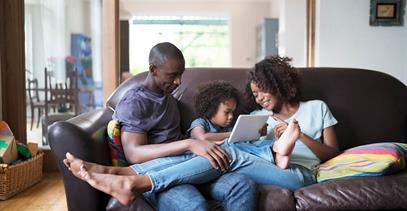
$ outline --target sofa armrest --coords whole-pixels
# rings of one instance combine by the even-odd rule
[[[392,209],[396,210],[403,209],[407,209],[407,170],[404,170],[399,173],[385,176],[365,177],[357,177],[340,179],[316,184],[299,189],[295,191],[294,196],[296,200],[296,206],[297,210],[362,210],[383,210]]]
[[[111,118],[111,111],[107,110],[98,110],[82,114],[67,121],[57,122],[51,125],[49,129],[48,136],[49,142],[57,163],[59,169],[62,174],[64,183],[68,208],[70,211],[83,210],[104,210],[109,199],[109,196],[93,188],[86,183],[77,178],[67,169],[63,163],[66,152],[70,152],[76,156],[87,161],[93,162],[105,165],[110,165],[110,155],[108,145],[105,140],[106,135],[105,128],[108,122]],[[104,134],[96,136],[94,135],[99,132]]]

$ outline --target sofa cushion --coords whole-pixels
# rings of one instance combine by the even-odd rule
[[[106,211],[154,211],[155,209],[142,197],[137,198],[134,202],[127,206],[121,204],[118,200],[113,197],[109,200],[107,207],[106,205]],[[224,210],[221,202],[213,200],[207,200],[209,209],[207,210],[216,211],[220,211]],[[175,210],[173,209],[167,208],[169,209],[167,210]]]
[[[405,168],[405,159],[407,147],[407,144],[399,143],[377,143],[375,144],[370,144],[352,148],[345,151],[341,154],[331,159],[320,165],[317,180],[318,182],[322,182],[339,178],[357,176],[379,176],[393,173]]]
[[[136,199],[133,203],[127,206],[121,204],[118,200],[113,197],[111,197],[106,207],[106,211],[154,211],[154,209],[145,201],[143,197],[140,197]]]
[[[121,138],[120,123],[116,120],[110,120],[107,127],[107,132],[108,136],[107,141],[108,141],[111,154],[112,164],[114,166],[128,166],[127,160],[126,160],[121,142]]]
[[[257,209],[260,210],[295,210],[295,201],[293,196],[293,192],[290,190],[273,185],[258,185],[257,188],[259,192],[259,203]]]

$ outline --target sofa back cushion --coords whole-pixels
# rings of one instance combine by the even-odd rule
[[[407,89],[405,85],[396,79],[384,73],[369,70],[345,68],[299,68],[302,78],[303,100],[320,99],[326,102],[335,117],[339,123],[335,126],[341,150],[369,143],[384,142],[399,142],[406,143],[407,139]],[[187,130],[192,120],[197,117],[194,111],[193,98],[199,85],[214,80],[226,80],[244,93],[250,68],[187,68],[182,78],[182,83],[173,93],[180,103],[183,132]],[[144,72],[135,76],[124,83],[115,91],[109,99],[107,104],[112,110],[128,89],[143,81],[148,73]]]
[[[321,99],[325,101],[338,121],[338,125],[335,127],[341,150],[365,144],[390,141],[407,143],[407,90],[406,86],[396,79],[386,74],[375,71],[359,69],[337,68],[313,68],[308,70],[303,68],[303,99]]]

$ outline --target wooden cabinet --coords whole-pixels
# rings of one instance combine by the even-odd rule
[[[256,60],[257,62],[263,59],[267,56],[273,55],[277,55],[278,53],[278,23],[279,25],[278,19],[272,18],[264,18],[260,24],[256,26]]]

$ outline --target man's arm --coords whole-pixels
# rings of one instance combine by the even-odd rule
[[[219,146],[215,143],[203,140],[198,140],[188,139],[176,141],[170,143],[156,144],[148,144],[148,140],[146,135],[141,133],[137,133],[125,132],[123,130],[121,137],[122,144],[124,152],[126,156],[127,161],[131,163],[140,163],[148,161],[154,159],[167,156],[178,155],[188,150],[200,156],[207,158],[210,162],[213,167],[225,171],[229,165],[229,159],[225,151]]]

